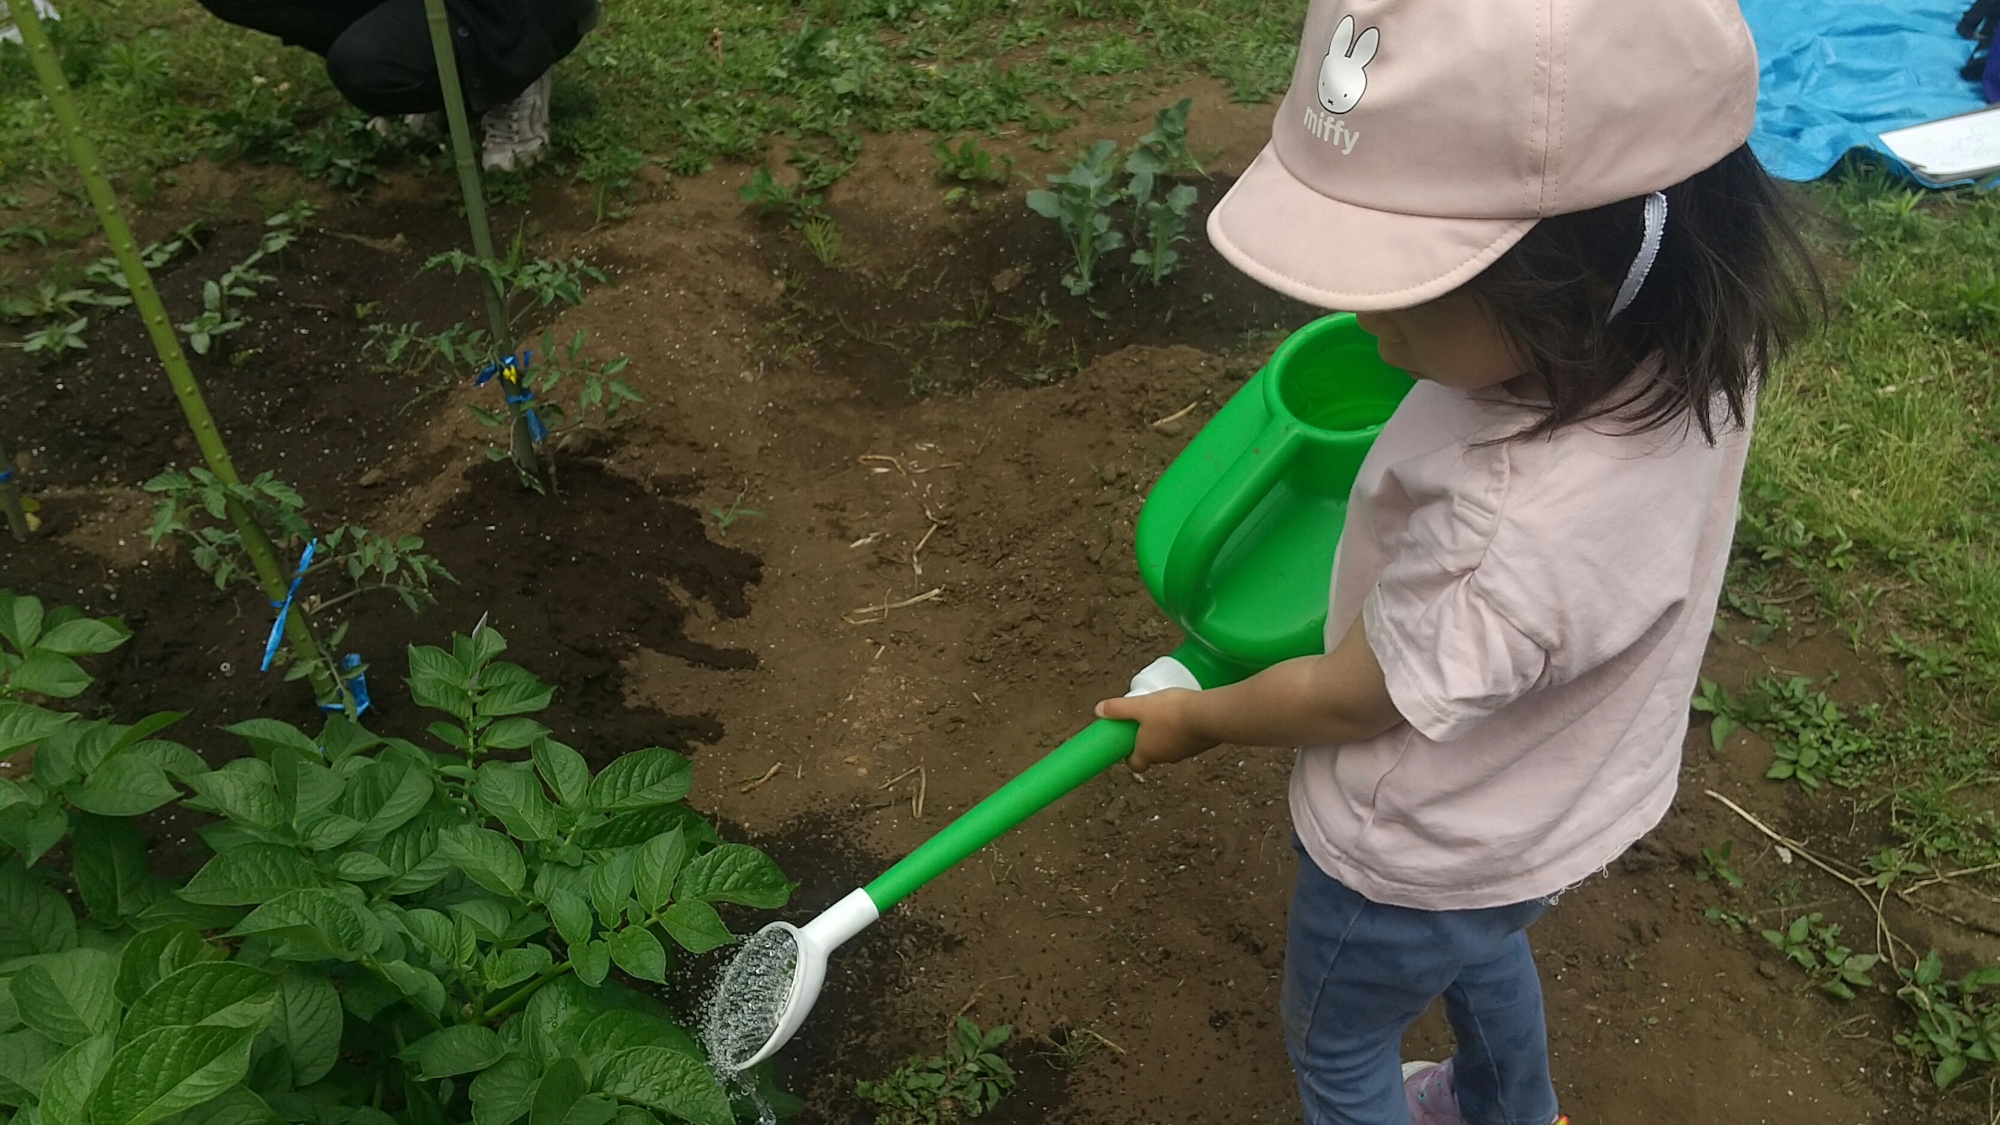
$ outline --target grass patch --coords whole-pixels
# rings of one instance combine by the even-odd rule
[[[1767,637],[1809,616],[1833,628],[1866,660],[1890,667],[1891,698],[1857,720],[1863,732],[1837,744],[1842,766],[1832,779],[1869,803],[1886,804],[1898,845],[1927,863],[1967,867],[2000,860],[2000,828],[1990,811],[2000,703],[2000,380],[1994,351],[2000,340],[2000,292],[1992,249],[2000,244],[2000,196],[1974,192],[1921,193],[1863,166],[1806,190],[1824,219],[1816,236],[1830,263],[1832,314],[1827,327],[1775,370],[1762,398],[1727,604]],[[1780,699],[1788,681],[1751,686],[1752,725],[1782,726],[1825,698]],[[1774,731],[1797,752],[1802,742]]]
[[[679,174],[696,174],[720,159],[759,160],[775,135],[812,147],[816,138],[844,145],[859,132],[928,129],[951,135],[1015,129],[1046,135],[1073,123],[1072,113],[1095,103],[1118,104],[1190,75],[1213,75],[1243,101],[1264,101],[1288,81],[1302,11],[1270,0],[928,0],[818,0],[802,4],[667,0],[657,4],[607,5],[600,25],[557,70],[552,138],[562,169],[594,187],[600,217],[612,209],[605,193],[625,190],[648,158]],[[106,0],[69,10],[50,26],[87,123],[125,189],[143,203],[173,166],[204,156],[288,163],[343,188],[361,187],[390,161],[435,159],[435,139],[379,135],[331,89],[318,58],[222,22],[182,0]],[[0,186],[41,181],[59,187],[70,182],[54,125],[19,47],[0,44]]]

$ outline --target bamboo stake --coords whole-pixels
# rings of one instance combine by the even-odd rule
[[[43,93],[47,97],[98,217],[127,281],[132,299],[153,342],[174,393],[209,470],[227,486],[240,486],[240,479],[144,263],[95,148],[84,131],[58,57],[45,32],[33,2],[18,4],[14,17]],[[275,604],[285,598],[288,573],[280,566],[268,536],[245,506],[232,498],[227,510],[268,598]],[[285,634],[295,658],[309,668],[313,685],[321,701],[345,694],[344,687],[325,671],[321,651],[302,612],[294,606],[287,616]]]
[[[478,150],[473,141],[447,13],[443,0],[425,0],[425,9],[453,152],[474,250],[483,264],[498,262],[483,195],[477,155]],[[521,404],[507,401],[510,455],[521,472],[534,478],[552,482],[552,476],[532,441]],[[513,352],[515,342],[502,295],[495,280],[484,272],[478,273],[497,359]]]
[[[4,508],[10,530],[16,542],[26,542],[30,532],[25,510],[21,501],[15,466],[4,443],[4,439],[0,439],[0,508]]]

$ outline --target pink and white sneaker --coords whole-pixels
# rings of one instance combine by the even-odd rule
[[[1409,1061],[1402,1065],[1405,1092],[1412,1125],[1466,1125],[1457,1103],[1452,1061],[1448,1060],[1442,1063],[1426,1061]]]
[[[1467,1125],[1457,1103],[1452,1061],[1440,1062],[1412,1061],[1401,1064],[1406,1098],[1412,1125]],[[1569,1125],[1569,1118],[1565,1115],[1556,1118],[1550,1125]]]

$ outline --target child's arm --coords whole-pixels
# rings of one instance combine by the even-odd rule
[[[1340,744],[1374,737],[1403,721],[1386,687],[1384,674],[1358,620],[1331,654],[1288,660],[1234,685],[1202,691],[1171,689],[1147,695],[1104,700],[1095,708],[1099,717],[1136,720],[1142,725],[1129,766],[1138,773],[1154,764],[1177,762],[1223,742],[1247,745],[1284,746]]]

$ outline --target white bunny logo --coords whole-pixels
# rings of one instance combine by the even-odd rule
[[[1380,36],[1377,28],[1371,27],[1361,32],[1357,39],[1355,32],[1356,22],[1352,15],[1345,15],[1336,28],[1320,71],[1317,90],[1319,103],[1330,114],[1344,114],[1354,109],[1365,92],[1367,81],[1365,69],[1377,53]]]

